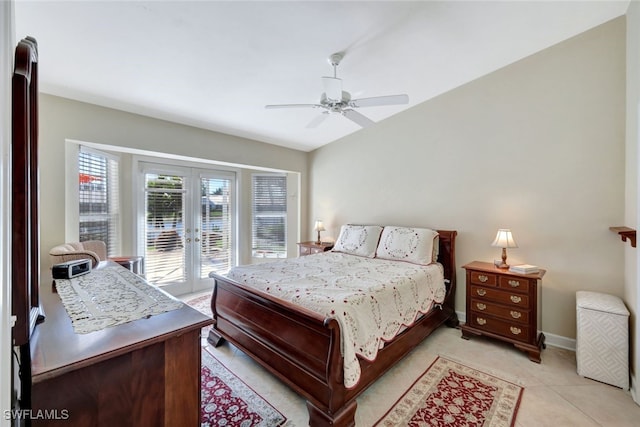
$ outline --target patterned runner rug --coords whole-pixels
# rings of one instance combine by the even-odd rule
[[[211,354],[204,346],[202,350],[201,390],[201,426],[252,427],[270,427],[281,426],[286,422],[286,418],[245,383],[236,376]]]
[[[378,422],[375,426],[470,426],[513,426],[523,391],[523,387],[442,357],[438,357],[410,388]]]
[[[212,291],[203,295],[197,296],[185,301],[186,304],[192,307],[206,315],[212,317],[211,303]],[[212,328],[212,325],[209,325],[202,328],[202,337],[207,337],[210,329]]]

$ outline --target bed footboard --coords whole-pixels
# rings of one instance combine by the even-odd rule
[[[209,341],[214,345],[219,344],[221,338],[228,340],[259,363],[265,368],[307,399],[310,416],[326,418],[326,425],[341,425],[333,422],[343,417],[345,411],[355,413],[355,400],[351,410],[346,408],[343,381],[343,368],[340,350],[340,332],[338,322],[334,319],[326,319],[315,313],[282,301],[221,276],[213,275],[216,283],[212,299],[214,326],[209,335]],[[310,425],[325,425],[319,420]]]

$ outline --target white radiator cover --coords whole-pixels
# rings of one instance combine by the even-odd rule
[[[576,345],[577,373],[582,376],[619,387],[625,390],[629,389],[629,312],[621,299],[615,296],[598,292],[578,291],[576,297],[577,330]]]

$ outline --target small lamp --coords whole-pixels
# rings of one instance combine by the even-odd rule
[[[321,231],[325,231],[325,228],[322,221],[320,220],[316,220],[315,223],[314,227],[314,231],[317,231],[317,239],[316,243],[318,244],[321,244],[320,233]]]
[[[502,268],[508,268],[509,266],[506,262],[507,257],[506,248],[516,248],[518,247],[512,236],[510,229],[499,229],[495,239],[491,246],[502,248],[502,263],[497,267]]]

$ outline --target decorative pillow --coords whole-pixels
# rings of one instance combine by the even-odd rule
[[[343,225],[338,238],[335,243],[333,251],[372,258],[375,257],[376,250],[382,229],[380,226],[350,225]]]
[[[437,231],[422,228],[390,227],[388,226],[384,228],[377,250],[376,256],[383,259],[407,261],[416,264],[427,265],[433,262],[437,257],[437,246],[436,239],[438,235]],[[434,243],[436,249],[434,252]]]

